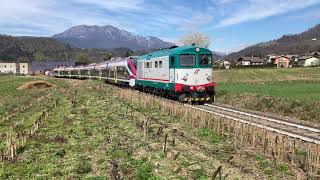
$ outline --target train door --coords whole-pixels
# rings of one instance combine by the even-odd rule
[[[110,65],[109,67],[107,63],[106,68],[106,79],[109,80],[111,74],[110,69]]]
[[[143,73],[144,71],[143,67],[144,69],[143,62],[141,61],[137,61],[137,78],[143,78],[143,74],[144,75]]]
[[[169,65],[169,72],[170,70],[169,75],[170,76],[169,81],[171,83],[175,83],[175,58],[174,56],[170,56]]]
[[[151,55],[148,55],[147,60],[147,66],[146,73],[147,71],[146,78],[151,78],[152,67],[154,66],[152,66]]]
[[[147,78],[148,76],[148,74],[149,62],[145,62],[147,61],[143,62],[144,63],[143,66],[144,67],[143,72],[143,78]]]

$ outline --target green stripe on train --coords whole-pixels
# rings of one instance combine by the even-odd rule
[[[156,88],[160,88],[166,90],[174,90],[174,83],[164,82],[158,82],[147,80],[136,80],[136,85],[145,86]]]

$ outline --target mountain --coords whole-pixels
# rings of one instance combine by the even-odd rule
[[[156,37],[149,36],[145,37],[133,34],[127,31],[118,29],[118,28],[109,25],[105,26],[94,26],[80,25],[71,28],[67,30],[62,33],[54,35],[53,38],[57,39],[58,41],[63,42],[82,48],[110,48],[125,47],[129,48],[133,50],[148,49],[156,49],[169,47],[175,45],[168,42],[164,42],[164,41]]]
[[[259,43],[255,45],[246,48],[237,52],[229,54],[226,58],[230,60],[235,60],[242,56],[255,56],[263,58],[270,54],[276,54],[280,55],[287,54],[305,54],[311,52],[320,51],[320,24],[304,32],[298,34],[290,35],[285,35],[280,38],[276,40],[265,42]]]

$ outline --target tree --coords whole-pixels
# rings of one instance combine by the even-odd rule
[[[38,52],[35,53],[33,58],[35,59],[33,60],[40,61],[44,61],[48,59],[44,54],[44,53],[38,51]]]
[[[88,63],[89,62],[89,58],[87,53],[85,53],[77,52],[76,55],[75,59],[77,62]]]
[[[110,60],[112,58],[112,54],[110,53],[105,53],[105,55],[103,55],[102,60],[105,61]]]
[[[194,32],[188,35],[184,35],[186,36],[181,37],[180,42],[182,45],[191,45],[193,44],[201,47],[208,48],[211,42],[211,40],[210,36],[206,35],[202,33],[196,32]]]
[[[17,62],[23,62],[21,63],[30,62],[29,58],[24,56],[20,56],[19,58],[18,56]]]

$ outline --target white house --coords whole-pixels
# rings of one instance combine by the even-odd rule
[[[11,73],[16,74],[19,67],[18,67],[17,63],[9,63],[5,62],[7,63],[0,63],[0,73]]]
[[[29,64],[27,63],[19,63],[19,72],[17,73],[27,75],[29,74]]]
[[[216,61],[214,64],[214,68],[225,69],[230,69],[230,67],[231,63],[229,61],[225,60],[218,60],[220,61]]]
[[[13,74],[22,74],[26,75],[29,74],[29,64],[27,63],[21,63],[5,62],[0,62],[0,73],[4,73],[8,74],[12,73]]]
[[[320,59],[316,58],[317,57],[307,56],[302,56],[304,57],[300,57],[298,60],[298,65],[301,66],[305,67],[312,66],[320,66]]]
[[[237,64],[241,66],[245,66],[258,65],[263,65],[264,63],[265,62],[261,59],[257,57],[240,57],[237,61],[238,62]]]

